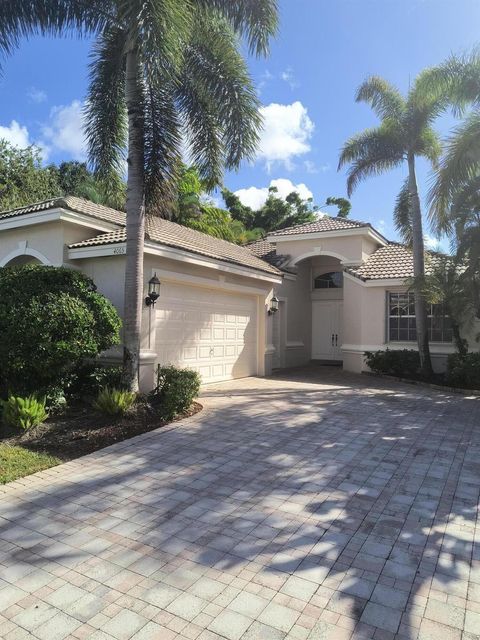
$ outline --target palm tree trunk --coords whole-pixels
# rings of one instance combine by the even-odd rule
[[[415,155],[409,152],[408,159],[408,167],[409,171],[408,182],[410,206],[412,218],[413,269],[415,278],[424,275],[425,268],[424,261],[424,245],[422,219],[420,203],[416,178],[415,163]],[[421,370],[424,375],[428,377],[432,376],[432,369],[429,346],[426,305],[425,300],[420,291],[414,290],[417,340],[420,360]]]
[[[132,391],[138,391],[139,385],[140,344],[143,290],[143,260],[145,221],[144,182],[144,117],[138,73],[138,55],[134,44],[128,47],[126,58],[126,71],[125,92],[128,115],[128,168],[126,210],[126,257],[124,298],[124,384]]]

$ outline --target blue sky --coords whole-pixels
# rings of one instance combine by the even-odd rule
[[[273,43],[269,59],[250,59],[249,64],[264,106],[265,128],[256,162],[226,176],[225,184],[233,190],[239,190],[246,202],[261,202],[266,187],[274,180],[282,192],[288,190],[291,183],[298,186],[302,194],[312,193],[316,203],[321,204],[327,196],[346,196],[345,175],[337,172],[338,152],[344,141],[352,134],[376,123],[368,106],[354,103],[355,89],[367,75],[382,75],[403,90],[420,70],[440,62],[453,52],[463,52],[480,42],[480,3],[476,0],[280,0],[281,16],[280,33]],[[34,142],[41,144],[49,161],[84,157],[81,123],[81,106],[86,94],[90,42],[75,39],[47,40],[38,38],[22,44],[19,50],[6,61],[0,81],[0,134],[20,145]],[[391,222],[394,199],[402,181],[403,170],[369,180],[359,187],[352,197],[352,218],[369,221],[391,238],[396,237]],[[419,167],[419,185],[424,194],[428,188],[428,167]],[[438,130],[445,136],[452,125],[451,117],[438,122]]]

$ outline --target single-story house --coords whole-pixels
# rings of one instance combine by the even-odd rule
[[[311,360],[342,363],[345,370],[359,372],[365,369],[364,351],[387,348],[415,348],[415,323],[412,294],[407,292],[406,279],[412,276],[412,255],[406,247],[387,240],[369,224],[346,219],[324,216],[313,222],[270,233],[267,238],[246,246],[238,246],[160,218],[148,218],[144,260],[145,298],[148,292],[148,282],[155,273],[161,282],[160,296],[155,305],[144,305],[141,363],[141,384],[144,389],[153,387],[155,366],[159,363],[169,363],[198,369],[204,383],[254,375],[267,375],[274,369],[305,364]],[[122,315],[123,307],[126,238],[124,213],[68,195],[0,214],[0,267],[33,262],[79,269],[91,277],[101,292],[110,298]],[[436,368],[441,367],[447,354],[454,350],[448,318],[436,307],[429,314],[431,349]],[[106,353],[105,358],[114,361],[121,357],[121,349]]]

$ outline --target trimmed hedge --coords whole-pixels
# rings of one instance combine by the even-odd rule
[[[388,349],[372,352],[365,352],[366,363],[371,370],[376,373],[391,375],[398,377],[414,378],[418,376],[420,365],[420,359],[417,351],[405,349],[401,350],[393,350]]]
[[[65,389],[74,370],[85,358],[94,358],[102,351],[119,342],[120,319],[116,310],[109,300],[95,291],[95,286],[92,280],[83,274],[72,269],[30,264],[18,267],[0,267],[0,393],[5,397],[8,393],[25,396],[33,393],[48,395],[52,388]]]
[[[468,353],[463,356],[456,354],[452,354],[448,357],[446,377],[446,385],[457,388],[480,389],[480,353]]]
[[[194,399],[198,395],[201,381],[199,374],[195,371],[188,369],[183,369],[172,366],[163,367],[159,366],[157,372],[157,387],[152,393],[150,397],[152,404],[164,420],[172,420],[175,416],[183,413],[190,409]]]

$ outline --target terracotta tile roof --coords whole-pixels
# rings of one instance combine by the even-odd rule
[[[413,277],[413,256],[411,250],[404,245],[391,242],[387,246],[377,249],[361,266],[347,268],[346,271],[362,280],[389,279],[407,279]],[[428,261],[426,261],[426,271],[428,274]],[[429,252],[430,257],[435,257],[434,253]]]
[[[83,214],[115,224],[121,225],[125,225],[125,213],[110,208],[102,205],[99,205],[84,199],[71,196],[63,196],[54,198],[13,210],[0,213],[0,220],[6,218],[10,218],[27,214],[34,213],[51,209],[62,208],[75,212]]]
[[[164,245],[169,246],[271,274],[280,275],[280,271],[245,248],[182,226],[167,220],[153,217],[147,219],[147,228],[146,237],[152,241]],[[54,198],[13,210],[0,213],[0,220],[51,209],[62,208],[121,226],[123,228],[98,235],[84,241],[70,245],[70,248],[75,248],[125,242],[125,213],[89,201],[84,199],[71,196]]]
[[[282,274],[277,268],[253,254],[245,247],[236,245],[231,243],[202,233],[161,218],[149,217],[146,224],[146,238],[156,243],[227,262],[275,275]],[[68,245],[71,249],[120,243],[126,242],[126,232],[124,228],[107,233],[101,234],[83,241]]]
[[[331,231],[338,231],[348,229],[366,227],[371,227],[370,223],[365,223],[352,220],[345,218],[332,217],[324,215],[316,221],[290,227],[269,233],[268,236],[280,236],[291,235],[326,232]]]

